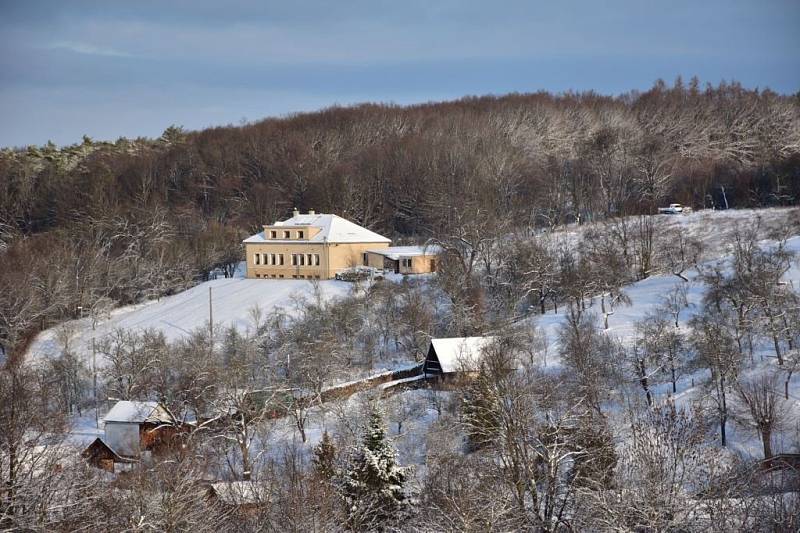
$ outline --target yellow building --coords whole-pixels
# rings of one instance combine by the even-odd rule
[[[295,210],[292,218],[269,225],[265,225],[263,231],[244,240],[248,278],[319,279],[329,279],[335,277],[336,273],[368,263],[367,251],[389,247],[391,240],[334,214],[316,214],[313,210],[304,215]]]
[[[440,251],[438,246],[431,245],[427,246],[408,246],[386,247],[367,250],[365,266],[401,274],[418,274],[435,272],[437,268],[437,255]]]

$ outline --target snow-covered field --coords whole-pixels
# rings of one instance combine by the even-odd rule
[[[310,297],[314,291],[312,282],[299,280],[281,280],[245,279],[240,271],[236,277],[208,281],[175,295],[113,310],[110,315],[99,320],[93,329],[90,317],[71,321],[40,333],[29,348],[29,356],[34,359],[58,355],[62,349],[59,339],[59,330],[68,330],[72,340],[72,349],[84,354],[90,351],[92,338],[97,340],[117,329],[143,330],[151,328],[163,332],[168,340],[177,340],[200,328],[207,328],[209,317],[209,289],[211,289],[214,328],[225,328],[233,326],[242,331],[252,326],[250,310],[257,305],[266,317],[270,312],[281,309],[291,316],[299,299]],[[348,294],[352,287],[350,283],[332,280],[318,281],[323,298],[334,298]]]

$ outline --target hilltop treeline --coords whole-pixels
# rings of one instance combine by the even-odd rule
[[[121,139],[113,143],[91,141],[61,148],[52,145],[0,151],[0,272],[5,313],[21,313],[7,302],[19,300],[30,306],[36,297],[11,295],[20,286],[40,287],[48,317],[74,316],[97,301],[133,302],[147,295],[161,295],[203,277],[214,267],[228,268],[239,258],[238,238],[286,214],[294,207],[336,213],[392,237],[431,237],[442,240],[465,233],[495,236],[516,228],[585,221],[653,211],[659,202],[676,201],[697,207],[794,205],[800,193],[800,99],[768,91],[748,90],[735,83],[701,87],[695,78],[688,85],[678,80],[670,87],[659,81],[648,92],[611,97],[589,93],[557,95],[542,93],[461,99],[453,102],[404,107],[368,104],[189,133],[172,126],[158,139]]]
[[[80,218],[123,214],[140,207],[164,206],[175,216],[194,216],[251,230],[294,207],[336,212],[393,236],[435,231],[455,210],[482,207],[496,214],[559,222],[613,215],[641,208],[641,198],[680,201],[697,207],[723,203],[720,187],[725,186],[728,203],[737,207],[793,203],[800,192],[798,173],[800,150],[800,103],[797,98],[725,84],[700,89],[696,80],[686,86],[679,80],[670,88],[659,82],[651,90],[613,98],[592,93],[557,95],[547,93],[471,98],[446,103],[411,106],[363,105],[258,122],[240,127],[221,127],[190,133],[170,127],[159,140],[119,140],[114,144],[90,141],[59,150],[54,146],[4,151],[0,163],[0,216],[5,224],[26,232],[50,229]]]

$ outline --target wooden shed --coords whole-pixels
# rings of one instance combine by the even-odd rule
[[[446,377],[450,375],[477,372],[485,348],[495,341],[495,337],[460,337],[458,338],[448,338],[432,339],[429,348],[423,367],[423,375],[437,375]]]
[[[115,472],[117,464],[128,464],[136,462],[134,459],[124,457],[120,455],[115,451],[105,442],[98,436],[80,455],[86,459],[89,464],[93,466],[109,472]]]
[[[257,514],[259,507],[269,501],[269,495],[261,484],[248,480],[243,481],[233,481],[215,482],[208,485],[208,496],[211,501],[214,501],[242,515],[253,515]]]

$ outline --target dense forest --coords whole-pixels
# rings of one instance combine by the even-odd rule
[[[261,225],[287,215],[293,207],[336,213],[396,239],[440,239],[459,234],[500,235],[510,230],[652,212],[660,201],[674,201],[697,207],[792,206],[800,195],[800,99],[764,90],[748,90],[735,83],[701,87],[697,79],[686,84],[678,78],[671,88],[659,80],[650,90],[613,97],[589,93],[556,95],[543,93],[463,98],[458,101],[405,107],[367,104],[194,132],[170,126],[160,138],[98,142],[86,137],[78,145],[11,148],[0,151],[0,339],[9,354],[33,331],[98,305],[124,304],[171,293],[208,276],[213,268],[230,269],[241,257],[239,239]]]

